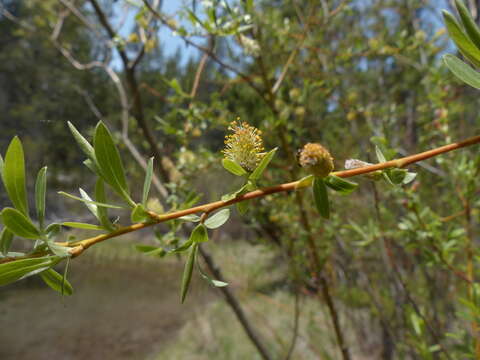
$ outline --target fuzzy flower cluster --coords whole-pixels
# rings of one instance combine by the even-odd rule
[[[233,133],[225,137],[225,148],[223,151],[225,158],[234,161],[248,171],[253,171],[257,166],[264,155],[263,150],[263,142],[261,136],[261,131],[245,122],[241,122],[233,121],[228,129],[233,132]]]
[[[318,177],[326,177],[333,170],[334,166],[333,159],[329,152],[321,145],[317,143],[307,143],[302,149],[299,154],[299,164],[312,174]]]

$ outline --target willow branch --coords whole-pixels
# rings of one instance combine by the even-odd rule
[[[71,243],[58,243],[58,245],[72,247],[70,251],[73,257],[80,255],[85,250],[93,245],[118,236],[136,231],[164,222],[197,213],[208,214],[214,211],[240,202],[254,199],[264,197],[271,194],[299,190],[303,188],[310,187],[309,183],[299,180],[278,185],[255,190],[244,194],[227,201],[220,200],[186,209],[164,214],[157,214],[153,212],[148,212],[152,220],[144,223],[139,223],[120,228],[110,233],[99,235],[94,237]],[[475,136],[460,142],[454,143],[416,154],[385,162],[354,169],[334,172],[330,174],[340,177],[347,178],[390,168],[400,168],[452,151],[480,143],[480,136]],[[37,254],[32,254],[22,257],[9,257],[1,259],[0,263],[3,263],[29,257],[42,256]]]

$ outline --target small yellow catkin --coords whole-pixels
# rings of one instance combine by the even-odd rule
[[[263,150],[263,141],[261,137],[261,131],[245,122],[238,123],[234,120],[228,128],[233,133],[225,137],[225,147],[223,151],[225,158],[234,161],[248,171],[253,171],[257,166],[264,155]]]
[[[322,178],[328,176],[330,172],[334,169],[333,159],[328,150],[321,145],[317,143],[307,143],[300,152],[299,157],[299,164],[304,168],[310,173],[317,177]]]

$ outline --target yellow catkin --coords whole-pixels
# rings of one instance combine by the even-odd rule
[[[309,172],[314,175],[318,177],[326,177],[333,170],[334,166],[333,159],[328,150],[321,145],[317,143],[307,143],[300,152],[299,159],[299,164]]]
[[[245,122],[241,122],[233,121],[228,129],[234,133],[225,136],[225,147],[223,151],[225,158],[234,161],[248,171],[253,171],[257,166],[264,155],[263,150],[263,141],[261,137],[261,131]]]

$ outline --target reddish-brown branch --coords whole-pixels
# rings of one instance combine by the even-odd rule
[[[197,213],[204,213],[208,214],[218,209],[229,206],[233,204],[257,198],[276,193],[292,191],[311,186],[306,182],[299,180],[291,182],[256,190],[250,192],[237,197],[228,201],[217,201],[182,210],[164,214],[149,213],[152,219],[150,222],[134,224],[129,226],[123,227],[113,232],[72,243],[59,243],[59,245],[72,247],[71,253],[73,257],[80,255],[84,250],[97,243],[128,233],[132,232],[164,222],[184,216]],[[389,168],[402,167],[448,152],[465,147],[480,143],[480,136],[476,136],[460,142],[454,143],[417,154],[377,164],[367,166],[350,170],[334,172],[332,174],[340,177],[347,178]],[[17,258],[4,258],[0,260],[1,263],[17,260]]]

